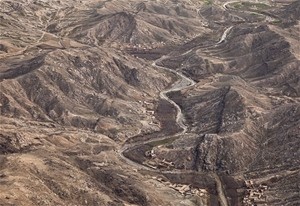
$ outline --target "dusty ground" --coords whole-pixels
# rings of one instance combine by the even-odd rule
[[[300,31],[300,1],[273,2],[265,1],[254,2],[248,1],[154,1],[76,0],[58,1],[20,0],[0,0],[0,205],[199,205],[300,205],[299,193],[300,75]],[[197,84],[176,91],[176,84],[183,84],[181,73]],[[166,99],[160,94],[169,89]],[[177,118],[178,113],[182,114],[182,118]],[[184,122],[184,129],[179,122]]]

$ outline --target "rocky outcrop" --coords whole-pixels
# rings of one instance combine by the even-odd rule
[[[298,205],[299,201],[299,148],[299,96],[300,92],[299,75],[299,1],[290,4],[275,2],[268,4],[253,2],[205,1],[183,0],[169,1],[109,0],[102,1],[84,0],[44,1],[28,0],[0,1],[0,205],[179,205],[238,205],[243,204]]]

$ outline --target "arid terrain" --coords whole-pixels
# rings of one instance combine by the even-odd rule
[[[0,206],[135,206],[200,206],[300,205],[300,24],[300,0],[147,0],[0,0]]]

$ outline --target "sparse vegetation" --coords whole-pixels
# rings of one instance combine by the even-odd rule
[[[0,205],[46,205],[80,205],[85,206],[140,205],[144,206],[171,205],[298,205],[299,201],[299,132],[300,103],[299,64],[300,56],[299,39],[300,1],[270,6],[259,1],[181,0],[161,1],[125,0],[66,0],[62,1],[0,0]]]

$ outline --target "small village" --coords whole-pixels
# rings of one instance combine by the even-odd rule
[[[175,167],[175,166],[174,162],[171,162],[164,159],[160,160],[162,159],[157,158],[155,152],[154,154],[154,150],[150,150],[145,152],[145,157],[149,158],[151,158],[143,163],[143,164],[153,169],[174,169]]]
[[[152,179],[153,179],[175,190],[181,194],[182,195],[186,196],[190,195],[194,195],[199,197],[203,197],[208,195],[208,193],[206,189],[193,188],[191,185],[179,184],[174,184],[170,182],[166,181],[162,178],[153,176]]]
[[[245,183],[247,189],[246,190],[246,194],[244,198],[243,199],[243,205],[247,206],[262,205],[267,205],[266,203],[267,197],[264,192],[268,190],[268,186],[264,184],[258,184],[260,185],[255,184],[252,180],[246,180]]]

